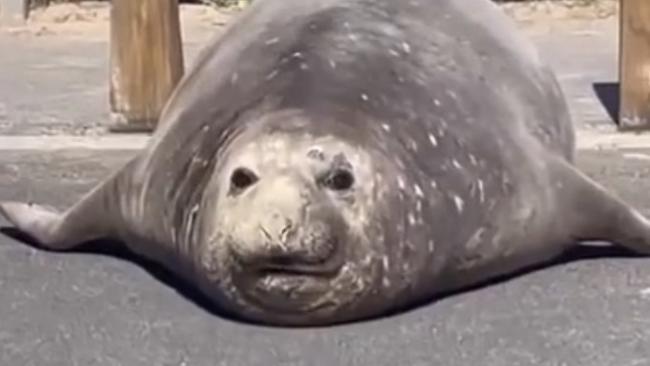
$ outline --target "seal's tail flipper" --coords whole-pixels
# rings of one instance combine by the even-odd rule
[[[562,192],[559,198],[566,204],[571,205],[567,211],[566,222],[570,222],[573,239],[580,241],[604,241],[621,246],[643,255],[650,255],[650,220],[642,215],[639,211],[619,198],[596,182],[565,161],[557,161],[560,170],[558,187]]]

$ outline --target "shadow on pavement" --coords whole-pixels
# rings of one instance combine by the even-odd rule
[[[619,124],[619,111],[620,107],[619,102],[619,94],[620,86],[618,82],[597,82],[592,84],[594,90],[596,95],[606,110],[608,114],[612,121],[617,125]]]
[[[176,290],[179,294],[211,314],[226,319],[253,326],[258,325],[216,307],[210,300],[190,283],[158,264],[135,254],[120,242],[111,240],[99,240],[86,243],[68,253],[104,255],[130,262],[140,266],[156,279]],[[625,248],[609,245],[579,245],[568,250],[561,256],[553,260],[528,267],[512,273],[483,281],[481,283],[438,295],[434,299],[430,299],[417,303],[403,306],[377,317],[361,319],[357,322],[371,321],[386,316],[395,315],[429,305],[444,298],[462,293],[481,289],[550,267],[577,261],[610,258],[647,258],[648,256],[639,254]],[[38,245],[29,237],[14,228],[8,227],[0,227],[0,233],[39,250],[51,251]],[[272,325],[268,327],[276,327]]]
[[[243,323],[247,323],[247,321],[214,306],[213,302],[205,295],[185,280],[156,262],[149,260],[130,251],[123,243],[113,240],[98,240],[85,243],[74,249],[66,251],[68,253],[102,255],[123,260],[139,266],[156,279],[176,290],[179,294],[213,315],[227,319]],[[14,228],[0,226],[0,233],[36,249],[40,250],[54,252],[37,244],[31,237]]]

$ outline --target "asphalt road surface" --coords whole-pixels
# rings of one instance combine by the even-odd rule
[[[63,254],[39,251],[3,235],[0,239],[0,365],[130,365],[449,365],[520,365],[631,366],[650,365],[650,258],[638,258],[616,250],[582,250],[563,260],[540,269],[472,291],[448,297],[402,314],[366,322],[328,328],[289,329],[254,326],[240,323],[212,314],[177,280],[125,253],[106,251]],[[49,153],[3,151],[0,160],[0,198],[32,199],[64,208],[131,156],[134,151],[72,151]],[[592,151],[579,153],[579,165],[589,174],[647,213],[650,208],[650,151]]]

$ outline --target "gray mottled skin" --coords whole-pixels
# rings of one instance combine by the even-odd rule
[[[198,286],[216,305],[249,320],[282,325],[323,325],[371,317],[552,258],[582,240],[605,240],[649,253],[650,225],[639,214],[572,168],[574,137],[565,102],[553,75],[495,6],[486,0],[395,1],[391,0],[257,0],[221,37],[209,46],[172,96],[149,146],[127,166],[63,214],[41,206],[8,202],[0,207],[9,220],[49,249],[68,250],[85,240],[101,237],[121,238],[134,252],[157,260]]]

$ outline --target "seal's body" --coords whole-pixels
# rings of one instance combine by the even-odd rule
[[[0,206],[9,220],[48,249],[69,250],[84,241],[102,237],[120,238],[135,252],[164,264],[195,284],[219,306],[245,318],[271,324],[296,325],[323,325],[370,317],[547,260],[583,240],[605,240],[643,252],[650,251],[650,226],[642,216],[571,167],[575,139],[565,101],[553,75],[495,6],[486,0],[397,1],[387,0],[256,0],[228,30],[207,48],[171,98],[149,147],[64,214],[36,205],[8,202]]]

